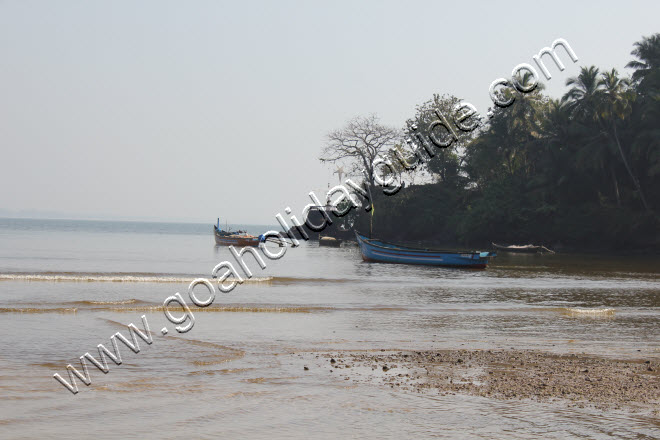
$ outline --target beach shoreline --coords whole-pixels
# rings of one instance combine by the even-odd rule
[[[316,367],[354,383],[369,383],[409,392],[442,395],[462,394],[504,400],[532,400],[538,402],[559,402],[571,407],[590,407],[605,411],[620,410],[649,416],[660,421],[660,356],[655,354],[633,359],[615,359],[588,354],[560,354],[537,350],[512,348],[485,350],[464,349],[444,350],[369,350],[317,353],[306,368],[311,371]]]

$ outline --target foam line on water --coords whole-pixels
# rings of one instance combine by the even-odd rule
[[[0,281],[52,282],[108,282],[147,283],[190,283],[196,276],[145,275],[109,274],[82,274],[64,273],[60,274],[52,273],[47,274],[0,274]],[[244,278],[244,283],[267,283],[272,281],[273,277],[255,277],[248,279]],[[233,280],[229,277],[228,282]]]

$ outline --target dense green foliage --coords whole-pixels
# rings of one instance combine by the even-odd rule
[[[560,100],[549,99],[540,87],[529,93],[516,93],[514,104],[506,108],[496,108],[493,116],[480,128],[437,154],[420,168],[428,177],[425,184],[408,185],[394,196],[385,197],[377,186],[373,191],[375,199],[374,234],[383,239],[436,241],[447,244],[484,245],[494,242],[525,244],[531,243],[572,248],[659,248],[660,178],[660,33],[636,42],[632,54],[636,59],[627,65],[634,71],[630,80],[615,70],[601,70],[594,66],[582,67],[579,75],[566,81],[567,91]],[[434,106],[440,107],[457,98],[436,96],[419,108],[415,119],[407,125],[427,119]],[[343,220],[344,226],[368,231],[371,214],[355,210]]]

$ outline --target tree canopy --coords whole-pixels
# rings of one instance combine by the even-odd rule
[[[487,245],[492,241],[523,244],[530,242],[554,246],[602,248],[660,248],[660,33],[635,42],[627,68],[633,69],[629,78],[614,69],[583,66],[577,76],[566,79],[567,90],[560,99],[550,99],[541,86],[525,94],[512,88],[504,93],[515,94],[515,102],[510,107],[493,109],[493,115],[475,131],[464,133],[449,148],[436,150],[434,157],[428,157],[413,171],[431,176],[422,184],[410,184],[392,198],[375,193],[374,234],[385,239],[437,241],[448,244]],[[336,160],[331,152],[365,150],[369,154],[359,154],[360,166],[398,142],[397,131],[378,126],[376,117],[354,119],[344,130],[330,134],[332,149],[323,151],[322,160]],[[416,135],[437,109],[446,114],[461,101],[450,95],[434,95],[430,100],[418,106],[416,114],[401,131],[405,139]],[[350,224],[363,229],[369,219],[365,213],[352,210]],[[366,127],[378,133],[367,138],[361,130]],[[530,79],[523,76],[516,80],[524,86]]]

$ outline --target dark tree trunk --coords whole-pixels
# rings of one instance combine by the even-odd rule
[[[621,207],[621,203],[619,187],[617,179],[615,174],[613,165],[610,164],[610,169],[612,178],[614,185],[615,195],[616,197],[617,207]]]
[[[615,120],[612,123],[613,130],[613,134],[623,162],[627,171],[631,178],[638,192],[643,205],[648,212],[652,212],[646,200],[638,180],[633,173],[630,167],[625,155],[618,137]]]

